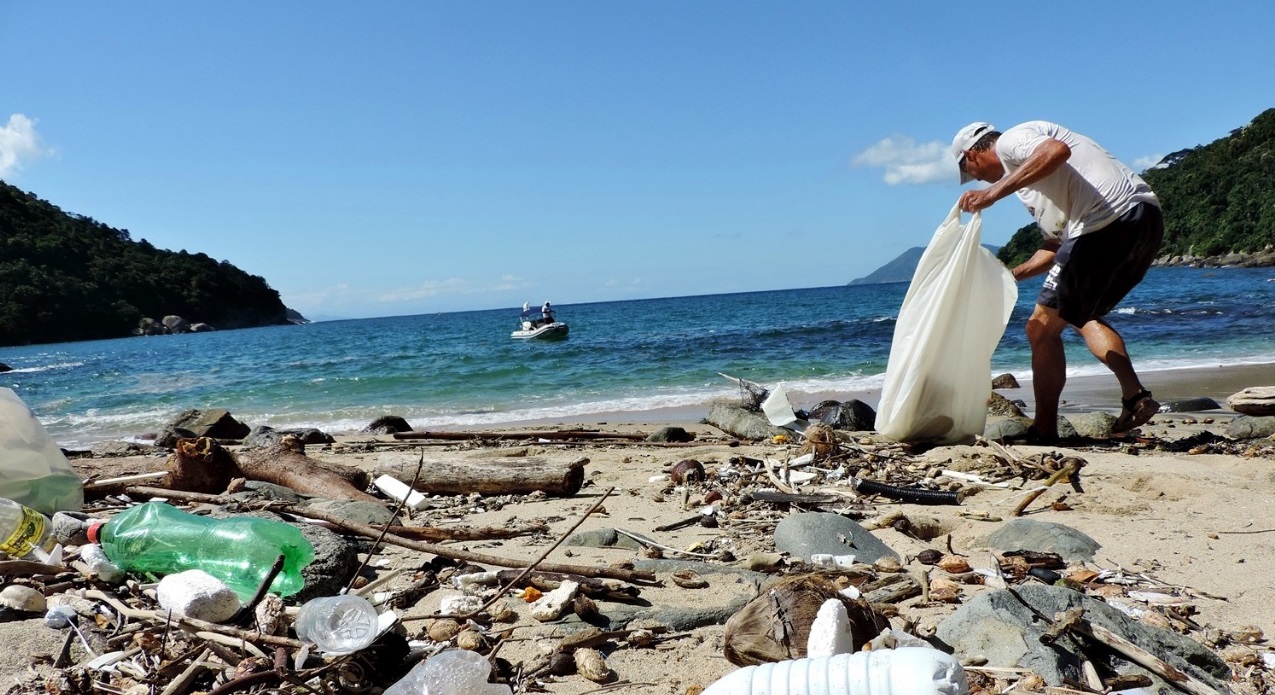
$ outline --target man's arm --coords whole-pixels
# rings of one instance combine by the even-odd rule
[[[1012,269],[1012,273],[1016,281],[1036,276],[1047,271],[1052,264],[1057,250],[1062,244],[1056,240],[1047,240],[1042,245],[1028,260]]]
[[[967,191],[961,196],[960,203],[961,209],[971,213],[989,207],[997,201],[1024,187],[1036,182],[1053,173],[1069,159],[1071,151],[1068,145],[1056,139],[1051,138],[1044,141],[1033,150],[1031,156],[1012,174],[1004,176],[988,189]]]

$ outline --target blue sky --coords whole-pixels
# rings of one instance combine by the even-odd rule
[[[1062,9],[1029,10],[1023,4],[692,1],[390,2],[20,2],[0,3],[0,178],[74,213],[86,215],[163,248],[202,252],[265,278],[289,306],[311,317],[364,317],[521,306],[524,301],[570,303],[843,284],[928,241],[961,192],[946,148],[957,128],[975,119],[1006,126],[1042,117],[1091,136],[1139,171],[1167,153],[1216,140],[1275,104],[1270,38],[1275,2],[1070,2]],[[1001,244],[1030,218],[1013,200],[985,212],[983,241]]]

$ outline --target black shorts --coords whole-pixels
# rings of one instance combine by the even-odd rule
[[[1077,327],[1107,314],[1141,281],[1159,251],[1163,235],[1163,218],[1159,207],[1149,203],[1141,203],[1103,229],[1066,240],[1056,253],[1054,264],[1045,280],[1036,304],[1055,309],[1064,320]]]

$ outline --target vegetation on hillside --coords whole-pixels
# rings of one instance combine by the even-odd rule
[[[1274,107],[1262,113],[1249,124],[1212,143],[1172,153],[1142,175],[1155,191],[1164,211],[1165,231],[1162,253],[1168,256],[1217,256],[1237,252],[1254,253],[1275,242],[1275,111]],[[1039,247],[1039,231],[1034,223],[1018,230],[997,256],[1010,267],[1022,262]]]
[[[69,214],[35,196],[0,182],[0,346],[120,337],[130,335],[144,317],[160,319],[167,315],[179,315],[191,322],[203,322],[222,329],[287,323],[286,310],[279,296],[261,277],[251,275],[225,261],[219,262],[202,253],[174,252],[156,248],[146,241],[132,241],[127,231],[115,229],[85,216]]]

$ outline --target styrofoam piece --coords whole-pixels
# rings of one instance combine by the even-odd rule
[[[382,475],[373,481],[374,486],[390,497],[398,501],[404,501],[404,505],[415,511],[428,500],[423,494],[413,489],[408,485],[389,475]]]
[[[106,556],[100,545],[90,544],[81,547],[80,558],[103,582],[115,583],[124,578],[125,573]]]
[[[807,648],[807,657],[812,658],[851,653],[854,649],[851,625],[845,604],[840,599],[827,599],[820,607],[809,629]]]
[[[218,623],[229,619],[239,610],[241,603],[236,593],[222,581],[199,569],[193,569],[165,576],[158,584],[156,590],[157,600],[161,607],[174,613],[201,620]]]
[[[862,594],[858,588],[852,585],[850,585],[840,590],[838,593],[850,599],[855,600],[861,598]]]
[[[952,656],[936,649],[920,647],[897,648],[777,662],[742,668],[716,681],[703,691],[702,695],[863,695],[967,695],[968,685],[964,670]]]
[[[849,568],[855,564],[856,556],[851,554],[846,555],[833,555],[833,561],[836,566],[840,568]]]
[[[481,608],[484,602],[480,597],[460,594],[443,597],[440,601],[439,608],[440,613],[448,615],[463,615],[471,613]]]
[[[579,589],[579,583],[569,580],[563,580],[558,587],[545,594],[532,603],[530,613],[533,618],[542,621],[556,620],[565,613],[567,606],[571,603]]]

